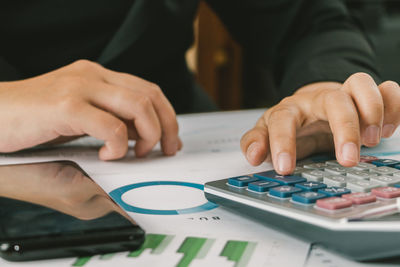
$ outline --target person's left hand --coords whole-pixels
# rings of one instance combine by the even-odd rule
[[[340,164],[347,167],[354,166],[359,162],[360,152],[360,146],[364,145],[369,147],[377,145],[382,137],[386,138],[391,136],[400,123],[400,89],[398,83],[391,81],[386,81],[378,86],[368,74],[362,73],[356,73],[351,76],[342,84],[334,82],[319,82],[302,87],[293,95],[284,99],[278,104],[267,110],[258,121],[254,128],[245,133],[241,140],[241,148],[247,159],[253,165],[258,165],[265,161],[272,161],[277,172],[283,175],[291,174],[295,167],[296,158],[302,158],[314,153],[327,151],[335,149],[336,157]]]

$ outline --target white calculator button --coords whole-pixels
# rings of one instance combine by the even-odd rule
[[[374,173],[372,173],[365,171],[360,171],[355,170],[347,172],[346,176],[353,178],[364,180],[368,180],[372,178],[373,177],[378,177],[378,174]]]
[[[352,179],[347,182],[347,188],[354,192],[368,192],[372,190],[370,189],[376,188],[382,186],[382,185],[376,182],[372,181],[356,179]]]
[[[345,187],[347,183],[347,179],[345,176],[337,175],[328,175],[323,177],[323,182],[329,186]]]

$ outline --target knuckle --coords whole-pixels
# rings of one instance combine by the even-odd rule
[[[114,129],[113,133],[115,137],[120,138],[125,138],[127,136],[127,132],[128,130],[126,124],[122,122],[119,122],[115,128]]]
[[[163,93],[162,92],[161,88],[156,84],[151,84],[150,88],[149,86],[148,94],[151,98],[156,99],[161,97]]]
[[[295,100],[296,96],[289,96],[284,98],[279,102],[278,106],[279,105],[284,106],[290,106],[295,104]]]
[[[399,88],[399,84],[397,82],[393,81],[386,81],[382,83],[379,87],[384,90],[391,90],[396,89],[398,90]]]
[[[246,133],[251,137],[261,141],[266,141],[268,136],[267,129],[265,127],[255,126],[253,129]]]
[[[286,120],[289,119],[295,119],[297,122],[300,118],[299,117],[299,113],[298,109],[293,106],[284,104],[278,104],[272,111],[269,115],[268,121],[273,123],[277,121],[280,121],[284,119]]]
[[[356,82],[361,81],[368,80],[370,81],[374,79],[368,74],[363,72],[358,72],[353,74],[348,78],[349,82]]]
[[[350,120],[346,120],[341,122],[341,127],[342,127],[353,132],[355,132],[359,133],[359,125],[358,121]]]
[[[142,95],[138,98],[137,103],[138,108],[142,111],[147,111],[152,104],[152,103],[151,99],[147,96],[146,95]]]
[[[96,69],[94,68],[99,68],[101,65],[95,62],[85,59],[80,59],[72,63],[72,66],[78,70],[82,71],[86,71]]]

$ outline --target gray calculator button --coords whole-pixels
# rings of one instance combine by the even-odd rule
[[[344,176],[338,175],[328,175],[323,177],[323,182],[329,186],[345,187],[348,179]]]
[[[330,174],[337,175],[344,175],[346,173],[346,169],[344,167],[338,166],[329,166],[325,168],[324,167],[325,172],[332,173]]]
[[[377,177],[378,175],[378,174],[365,171],[358,171],[355,170],[347,172],[347,177],[359,179],[366,180],[368,180],[373,177]]]
[[[374,169],[377,167],[373,164],[364,162],[360,162],[357,166],[352,167],[351,169],[359,171],[369,171],[370,169]]]
[[[383,166],[382,167],[378,167],[370,170],[371,172],[376,173],[379,175],[393,175],[393,174],[398,172],[400,171],[394,168]]]
[[[348,181],[346,187],[354,192],[368,192],[372,189],[377,187],[381,187],[382,185],[376,182],[372,181],[356,179],[352,179]]]
[[[371,177],[370,181],[376,182],[384,186],[391,186],[395,184],[400,183],[400,176],[395,176],[381,175],[383,176]]]
[[[326,164],[324,163],[310,163],[312,164],[307,164],[303,165],[304,168],[309,169],[316,169],[323,170],[326,166]]]
[[[301,175],[304,179],[305,178],[310,181],[314,181],[318,182],[323,180],[323,176],[328,174],[323,171],[319,170],[308,170],[303,172],[302,171]]]
[[[393,173],[393,176],[398,177],[400,177],[400,172],[397,172]]]
[[[326,165],[329,166],[342,166],[335,160],[328,160],[330,161],[326,161]]]

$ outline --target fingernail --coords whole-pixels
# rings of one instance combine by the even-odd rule
[[[248,161],[250,162],[254,162],[256,159],[259,147],[258,143],[256,142],[254,142],[250,144],[247,150],[246,156]]]
[[[379,127],[374,125],[372,125],[368,127],[367,126],[364,137],[364,142],[368,143],[369,144],[375,144],[379,143],[380,136],[379,131]]]
[[[278,170],[280,173],[284,173],[288,172],[291,168],[292,166],[292,162],[290,154],[285,152],[283,152],[278,155]]]
[[[345,161],[349,161],[354,163],[358,163],[359,154],[358,149],[356,144],[352,143],[347,143],[343,145],[342,150],[342,157]]]
[[[392,124],[387,124],[383,126],[382,133],[382,137],[386,138],[390,137],[393,133],[395,129],[395,126]]]

